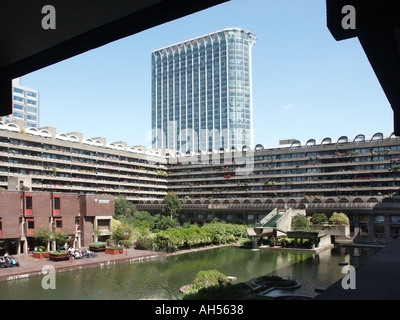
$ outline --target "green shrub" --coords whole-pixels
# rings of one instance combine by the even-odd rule
[[[69,254],[69,252],[64,250],[60,251],[51,251],[50,254],[55,255],[60,255]]]
[[[295,230],[301,230],[308,231],[310,228],[310,223],[307,217],[303,215],[297,215],[293,217],[292,218],[292,229]]]
[[[122,249],[122,247],[118,246],[107,246],[106,249],[117,250]]]
[[[330,218],[329,219],[329,223],[333,225],[349,225],[349,220],[348,216],[344,213],[340,213],[334,212]]]
[[[153,246],[154,239],[152,235],[145,235],[139,237],[136,242],[136,248],[140,250],[150,250]]]
[[[46,247],[44,246],[37,246],[35,251],[38,252],[47,252]]]
[[[310,222],[313,224],[323,224],[328,222],[328,219],[325,213],[314,213],[311,217]]]
[[[89,247],[96,248],[104,248],[108,245],[107,244],[106,242],[94,242],[96,243],[91,243],[90,242]]]
[[[205,271],[199,271],[196,276],[193,285],[193,289],[195,290],[199,290],[206,287],[215,286],[229,283],[229,281],[227,277],[223,274],[216,270],[209,270]]]

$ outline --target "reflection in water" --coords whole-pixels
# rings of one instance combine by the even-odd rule
[[[79,299],[94,300],[105,299],[176,299],[179,295],[179,288],[192,282],[198,271],[215,269],[228,276],[233,276],[237,278],[236,282],[243,282],[262,275],[278,275],[284,278],[290,277],[300,281],[303,285],[294,293],[313,296],[315,287],[327,287],[344,277],[339,262],[346,261],[356,267],[377,250],[370,250],[358,249],[359,256],[353,254],[354,248],[346,247],[328,249],[318,254],[285,250],[255,250],[230,247],[221,248],[165,257],[151,261],[116,264],[101,268],[97,267],[78,270],[61,272],[56,274],[56,289],[50,289],[46,290],[41,287],[42,276],[10,281],[0,282],[0,299],[24,300]]]

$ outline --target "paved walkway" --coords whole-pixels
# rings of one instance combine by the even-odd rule
[[[42,273],[42,268],[49,265],[53,266],[57,272],[67,270],[80,269],[84,267],[92,267],[130,261],[147,260],[154,259],[160,256],[165,256],[165,253],[132,249],[127,249],[127,255],[125,248],[122,254],[113,255],[102,252],[97,252],[97,257],[76,259],[72,262],[68,260],[62,261],[53,261],[47,258],[43,259],[37,259],[32,257],[32,254],[21,254],[12,256],[20,263],[19,267],[0,268],[0,281],[12,280],[15,279],[41,275]]]

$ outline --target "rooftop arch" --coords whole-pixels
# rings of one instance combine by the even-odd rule
[[[325,145],[330,144],[332,143],[332,139],[329,137],[327,137],[323,139],[321,143],[321,145]]]
[[[40,136],[47,138],[51,138],[52,135],[51,134],[47,129],[41,129],[39,132]]]
[[[55,137],[57,137],[55,138],[61,140],[65,141],[69,140],[69,136],[68,138],[67,134],[63,133],[57,133]]]
[[[18,132],[20,131],[20,129],[16,124],[12,123],[7,123],[6,125],[5,123],[5,128],[7,131]]]
[[[353,142],[365,142],[365,135],[363,134],[359,134],[354,138]]]
[[[38,136],[40,135],[39,130],[37,128],[33,127],[30,127],[26,129],[25,132],[31,135]]]
[[[341,136],[337,141],[338,145],[340,143],[348,143],[348,137],[346,136]]]
[[[78,137],[75,135],[69,135],[68,137],[68,141],[75,142],[77,142],[78,144],[79,140]]]
[[[301,142],[298,140],[296,140],[291,143],[291,147],[300,147],[301,146]]]
[[[371,139],[373,141],[382,141],[384,138],[383,134],[384,133],[378,132],[374,134]]]
[[[306,146],[315,146],[316,144],[316,140],[314,139],[310,139],[306,142]]]
[[[93,144],[96,146],[102,147],[103,145],[103,143],[99,140],[97,139],[93,141]]]

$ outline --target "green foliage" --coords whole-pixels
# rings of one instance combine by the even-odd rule
[[[68,251],[62,250],[60,251],[51,251],[50,254],[55,255],[60,255],[69,254]]]
[[[333,225],[349,225],[349,220],[348,216],[344,213],[342,213],[334,212],[330,218],[329,219],[329,223]]]
[[[123,248],[119,246],[106,246],[106,249],[115,250],[120,250]]]
[[[191,247],[203,244],[211,244],[211,237],[205,228],[198,227],[197,225],[194,225],[189,228],[177,228],[165,230],[160,232],[156,234],[155,239],[155,244],[158,249],[161,250],[175,251],[182,247]]]
[[[268,240],[269,244],[274,245],[277,243],[277,238],[276,240],[275,236],[272,235]]]
[[[128,224],[124,224],[120,223],[114,228],[112,232],[111,239],[115,240],[118,242],[125,240],[125,233],[128,233],[127,239],[130,240],[133,232],[133,228],[132,226]]]
[[[241,300],[247,296],[251,288],[248,284],[242,283],[236,284],[234,285],[229,283],[225,285],[215,286],[206,287],[199,290],[191,290],[182,296],[181,300]]]
[[[136,249],[143,250],[151,250],[153,247],[154,239],[154,235],[152,234],[147,234],[149,235],[144,235],[139,237],[136,242]]]
[[[53,234],[53,237],[56,243],[56,247],[63,245],[69,241],[69,234],[62,232],[57,232]]]
[[[216,270],[209,270],[205,271],[199,271],[196,276],[193,283],[193,289],[196,290],[200,290],[200,289],[212,286],[216,286],[225,284],[230,283],[228,279],[225,275],[220,272]]]
[[[132,224],[135,228],[140,227],[145,227],[151,230],[155,228],[157,217],[150,214],[149,212],[145,211],[136,211],[133,216],[132,223]]]
[[[155,224],[157,231],[160,230],[165,230],[178,227],[179,224],[177,219],[172,219],[165,216],[158,216]],[[155,229],[154,231],[156,231]]]
[[[120,195],[115,198],[114,205],[115,218],[116,217],[131,217],[137,210],[134,204],[132,203],[123,196],[121,195]]]
[[[243,225],[229,224],[223,222],[219,222],[215,219],[212,223],[204,225],[203,227],[210,235],[211,239],[211,243],[215,244],[219,244],[232,243],[244,238],[248,238],[246,229],[247,227]]]
[[[328,222],[328,219],[325,213],[314,213],[311,217],[310,222],[313,224],[323,224]]]
[[[299,230],[310,231],[310,224],[309,220],[306,216],[297,214],[296,216],[292,217],[292,230]]]
[[[176,194],[172,192],[169,192],[165,197],[163,201],[162,214],[170,216],[171,219],[178,216],[182,208],[182,205],[180,200]]]
[[[246,226],[240,225],[227,224],[222,222],[214,222],[200,227],[196,225],[186,225],[185,228],[180,227],[178,228],[172,228],[158,232],[155,237],[155,247],[159,250],[175,251],[184,248],[190,248],[198,246],[214,244],[223,244],[236,242],[243,238],[248,238],[246,230]]]
[[[38,245],[47,247],[48,243],[48,242],[52,240],[52,232],[50,228],[40,228],[40,229],[34,231],[35,244]]]
[[[38,252],[47,252],[47,250],[45,246],[37,246],[35,251]]]
[[[96,248],[104,248],[108,245],[107,244],[106,242],[93,242],[95,243],[91,243],[90,242],[89,247]]]

